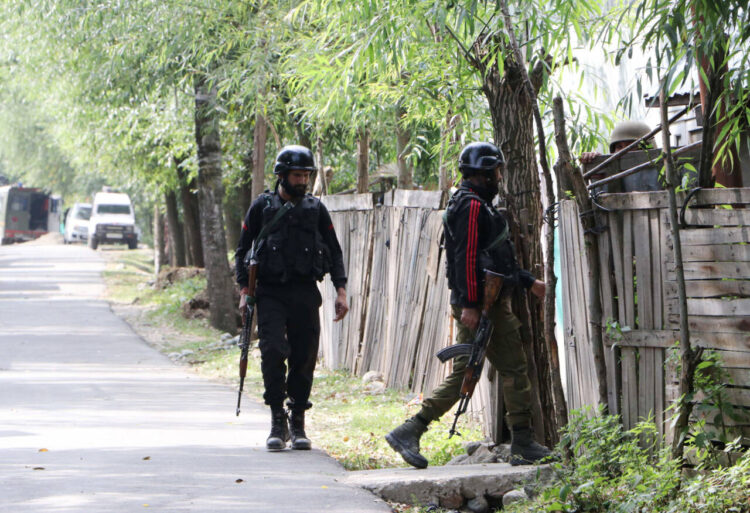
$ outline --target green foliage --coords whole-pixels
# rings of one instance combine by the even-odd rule
[[[699,474],[684,485],[678,496],[664,509],[664,513],[746,513],[750,511],[750,499],[747,494],[750,489],[750,451],[746,451],[735,465],[728,467],[722,467]]]
[[[32,145],[15,142],[0,152],[2,168],[24,176],[56,172],[61,178],[47,181],[66,196],[87,197],[103,183],[145,192],[137,203],[146,203],[177,184],[173,166],[176,159],[193,175],[197,164],[193,128],[193,84],[198,76],[217,88],[224,155],[225,184],[230,187],[247,182],[254,117],[261,114],[271,126],[266,152],[272,156],[281,144],[301,141],[313,145],[320,139],[325,164],[335,168],[335,190],[349,189],[355,180],[354,144],[357,131],[366,128],[371,136],[371,173],[397,160],[394,132],[397,124],[412,134],[403,156],[414,166],[416,184],[435,188],[440,165],[452,161],[466,139],[490,139],[493,124],[482,88],[484,68],[503,74],[510,55],[505,27],[496,4],[465,0],[454,3],[373,0],[361,6],[338,0],[265,0],[253,3],[209,0],[182,2],[150,0],[110,4],[82,3],[75,0],[7,0],[0,9],[2,32],[9,54],[7,70],[0,79],[0,91],[15,91],[36,114],[30,118],[41,130]],[[579,64],[591,51],[607,60],[630,10],[609,9],[603,1],[509,1],[516,34],[522,35],[522,49],[530,66],[538,70],[543,115],[548,113],[552,96],[562,93],[566,100],[573,151],[595,148],[612,125],[611,114],[598,111],[593,102],[602,95],[598,77]],[[48,156],[32,164],[34,171],[23,169],[23,148],[41,147]],[[467,52],[472,46],[480,49],[472,62]],[[578,78],[579,87],[562,86]],[[13,126],[17,120],[0,121],[0,125]],[[273,180],[267,161],[266,180]]]
[[[161,294],[153,298],[153,303],[159,305],[161,313],[179,313],[183,304],[187,301],[193,298],[200,292],[205,290],[206,286],[206,278],[202,276],[176,282]]]
[[[693,393],[680,399],[691,403],[693,416],[696,420],[688,425],[686,431],[681,434],[687,440],[687,445],[695,456],[698,468],[716,468],[729,460],[726,455],[734,449],[736,433],[732,433],[731,425],[744,425],[750,422],[750,415],[745,408],[733,405],[728,396],[728,386],[733,385],[729,374],[722,365],[720,351],[704,350],[693,377]],[[667,362],[675,367],[678,376],[681,372],[681,360],[679,354],[679,343],[675,344],[667,353]],[[679,402],[675,402],[669,411],[674,410]]]
[[[721,91],[712,113],[725,124],[716,136],[715,159],[724,162],[733,160],[730,149],[740,147],[743,132],[750,123],[750,111],[746,107],[750,98],[750,77],[747,73],[750,57],[747,51],[747,44],[750,37],[750,13],[745,2],[726,1],[722,2],[683,0],[641,0],[632,4],[626,10],[634,11],[632,30],[629,41],[624,42],[619,51],[619,55],[632,51],[633,47],[640,47],[649,55],[645,69],[646,76],[652,81],[663,77],[668,96],[679,88],[688,89],[691,93],[697,89],[699,77],[708,80],[707,70],[702,67],[701,60],[705,58],[708,68],[719,76],[716,86]],[[641,90],[641,78],[637,89]]]
[[[226,185],[246,184],[254,120],[260,113],[272,127],[266,150],[272,156],[282,143],[322,141],[324,164],[334,167],[337,190],[352,186],[356,159],[353,149],[357,131],[366,127],[371,137],[371,172],[397,159],[394,134],[397,123],[412,136],[403,156],[414,166],[416,183],[434,188],[440,163],[451,162],[466,139],[491,138],[493,124],[483,89],[483,73],[503,75],[512,62],[507,33],[511,28],[520,38],[524,57],[537,77],[542,114],[548,122],[552,96],[560,94],[566,99],[572,151],[595,149],[612,126],[615,113],[603,112],[595,106],[609,94],[597,72],[586,66],[593,55],[605,62],[641,59],[633,51],[640,48],[646,56],[644,76],[666,75],[671,90],[695,80],[696,62],[701,55],[715,56],[714,69],[729,68],[722,76],[725,92],[716,108],[729,120],[719,135],[719,154],[727,159],[739,143],[736,136],[750,120],[747,104],[748,10],[735,2],[722,3],[654,0],[626,3],[582,0],[508,1],[514,27],[506,27],[496,2],[457,1],[448,3],[374,0],[361,5],[339,0],[265,0],[253,3],[216,0],[83,3],[76,0],[6,0],[0,8],[0,34],[4,48],[0,64],[0,170],[13,178],[39,182],[74,199],[84,198],[105,183],[145,193],[138,203],[146,203],[177,184],[172,161],[177,160],[193,175],[197,164],[193,127],[195,78],[202,77],[218,91]],[[644,79],[638,78],[637,102],[641,100]],[[703,19],[696,27],[690,9]],[[265,172],[271,181],[269,161]]]
[[[564,430],[557,452],[573,455],[567,462],[552,464],[555,474],[554,482],[543,490],[535,500],[513,506],[507,511],[520,512],[667,512],[698,511],[750,511],[746,493],[750,479],[747,473],[750,453],[746,453],[734,467],[716,469],[691,478],[683,475],[679,463],[671,458],[669,447],[659,441],[659,435],[655,425],[650,421],[640,423],[631,430],[623,430],[619,416],[609,416],[588,409],[572,412],[569,423]],[[706,463],[706,455],[698,454],[699,462]]]

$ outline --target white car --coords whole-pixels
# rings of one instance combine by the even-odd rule
[[[63,237],[65,245],[74,242],[85,242],[88,238],[89,221],[91,214],[92,206],[88,203],[75,203],[69,210],[65,219]]]
[[[134,211],[129,197],[126,193],[100,192],[95,194],[93,204],[91,217],[89,221],[89,235],[88,244],[90,248],[96,249],[99,244],[108,243],[127,244],[129,249],[137,249],[138,237],[135,225]]]

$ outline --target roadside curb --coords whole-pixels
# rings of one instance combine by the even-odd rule
[[[346,478],[348,483],[360,486],[374,493],[386,501],[425,506],[430,505],[437,505],[448,508],[460,508],[468,501],[482,497],[492,504],[502,504],[503,496],[513,490],[529,485],[534,486],[551,479],[552,471],[549,465],[534,466],[530,465],[512,466],[507,463],[491,463],[489,464],[455,465],[435,467],[424,469],[383,469],[348,472]]]

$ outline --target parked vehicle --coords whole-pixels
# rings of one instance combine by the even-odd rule
[[[32,240],[49,232],[59,232],[60,226],[60,219],[61,199],[59,195],[52,195],[37,188],[27,188],[20,186],[2,186],[0,190],[0,244],[7,244]]]
[[[76,242],[86,242],[88,238],[89,221],[91,216],[92,205],[88,203],[75,203],[67,212],[65,219],[63,238],[65,244]]]
[[[100,192],[95,194],[89,223],[88,238],[89,248],[96,249],[99,244],[108,243],[127,244],[129,249],[136,249],[138,242],[138,236],[135,225],[134,211],[129,197],[126,193]]]

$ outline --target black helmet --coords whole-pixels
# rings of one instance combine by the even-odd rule
[[[273,172],[277,175],[285,173],[291,169],[306,170],[312,172],[316,170],[314,163],[314,159],[311,150],[303,146],[297,145],[289,145],[282,148],[277,155]]]
[[[459,170],[465,175],[472,172],[494,170],[496,167],[505,163],[504,157],[500,149],[492,143],[482,142],[472,142],[465,146],[461,152],[459,158]]]

